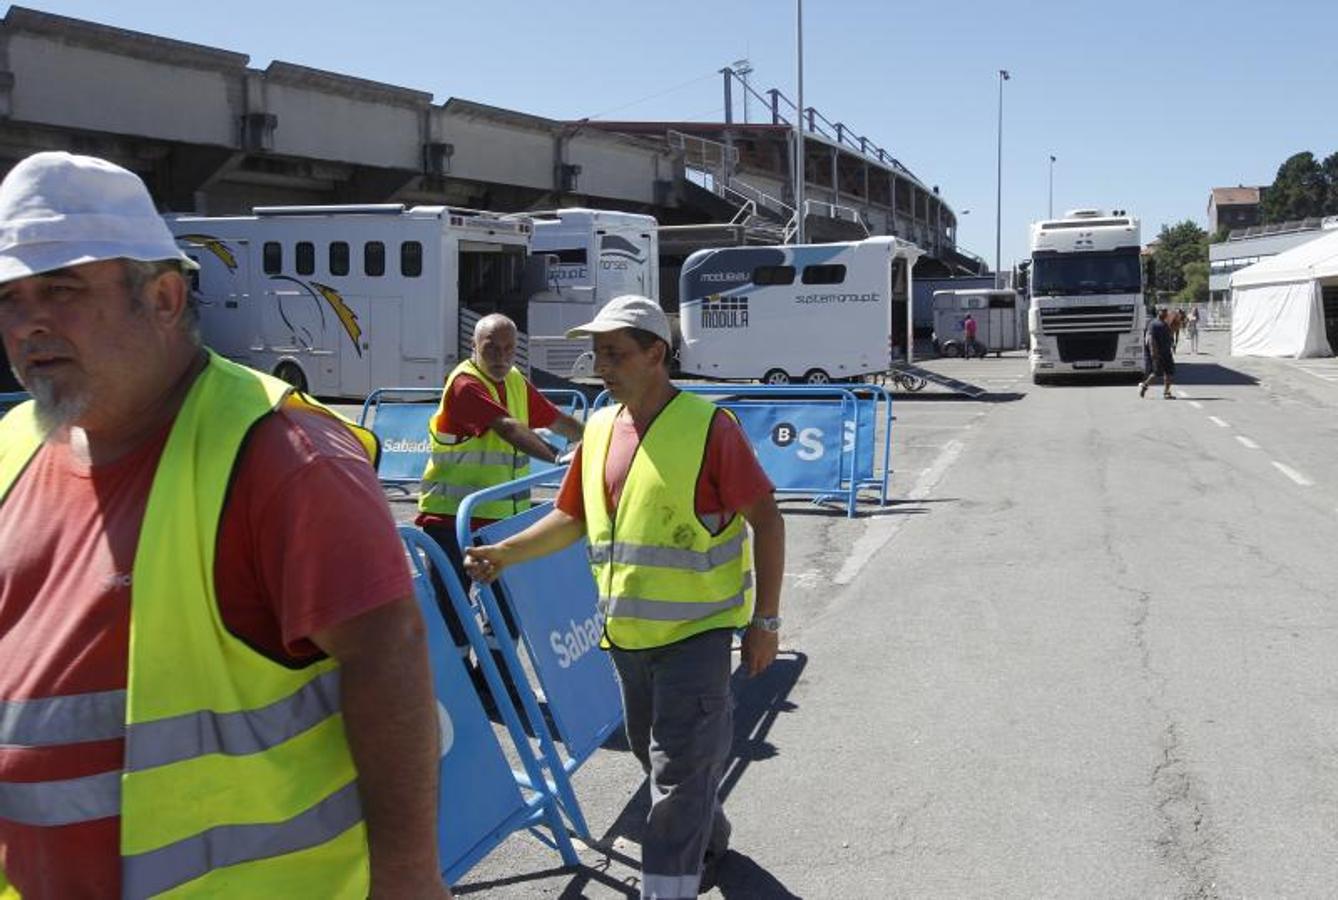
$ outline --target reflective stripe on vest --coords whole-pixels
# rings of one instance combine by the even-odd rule
[[[740,559],[745,541],[745,535],[741,531],[732,538],[705,551],[697,551],[679,548],[616,542],[590,547],[587,554],[592,565],[600,565],[610,562],[635,565],[664,567],[702,572],[710,571],[718,566],[736,562]]]
[[[49,746],[126,736],[126,769],[88,778],[24,785],[0,784],[0,815],[31,824],[63,824],[121,815],[122,896],[139,897],[171,890],[178,896],[272,894],[296,876],[293,888],[322,896],[365,897],[368,883],[367,854],[354,770],[339,712],[338,666],[326,658],[296,670],[269,660],[228,634],[219,621],[212,577],[218,527],[234,464],[253,426],[281,405],[329,412],[278,381],[212,355],[176,417],[155,473],[133,563],[128,690],[0,703],[0,735],[30,746]],[[14,457],[35,452],[42,441],[30,417],[0,422],[0,497],[5,496],[24,467]],[[348,423],[371,458],[377,451],[375,436]]]
[[[696,514],[696,491],[716,406],[692,394],[678,393],[647,428],[634,456],[614,515],[608,513],[603,474],[619,406],[598,411],[587,424],[582,459],[582,487],[590,560],[605,621],[605,644],[619,648],[638,649],[667,645],[707,630],[745,626],[752,612],[751,551],[743,519],[735,514],[717,535],[710,532]]]
[[[745,572],[742,590],[732,596],[715,602],[650,600],[625,596],[614,597],[600,596],[598,600],[600,612],[607,617],[615,616],[656,621],[672,622],[687,619],[694,619],[733,609],[744,604],[748,598],[748,592],[753,586],[751,572]]]
[[[0,782],[0,817],[25,825],[55,827],[114,817],[120,812],[121,774],[118,770],[78,778],[31,783]]]
[[[16,701],[0,701],[0,746],[17,747],[39,747],[118,739],[124,735],[126,696],[124,689]]]
[[[495,402],[501,402],[495,383],[468,358],[456,366],[447,379],[438,408],[429,424],[430,456],[422,477],[418,507],[422,512],[438,515],[455,515],[465,497],[480,490],[529,475],[529,455],[519,452],[491,428],[472,439],[435,431],[435,423],[444,417],[448,423],[447,399],[455,379],[467,374],[483,384]],[[528,387],[523,375],[513,367],[505,377],[506,407],[510,418],[529,426]],[[529,508],[528,494],[517,497],[488,501],[474,507],[472,515],[480,518],[497,519],[506,518]]]
[[[123,868],[123,897],[151,897],[206,875],[212,870],[300,851],[335,838],[362,820],[356,784],[350,784],[293,818],[283,822],[221,826],[187,839],[127,860]]]

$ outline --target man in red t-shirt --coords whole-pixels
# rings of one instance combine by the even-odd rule
[[[498,312],[482,317],[475,325],[471,361],[482,377],[463,371],[447,382],[439,412],[429,425],[437,435],[465,439],[480,437],[490,430],[520,452],[548,462],[556,462],[560,453],[535,431],[548,428],[572,442],[580,442],[583,426],[580,421],[561,412],[522,375],[527,392],[527,421],[520,421],[508,411],[506,379],[514,367],[518,329],[512,319]],[[414,522],[440,545],[456,570],[462,584],[467,584],[456,533],[456,516],[422,510]],[[463,653],[469,642],[434,570],[432,576],[452,641]],[[470,529],[478,529],[497,520],[493,518],[471,516]],[[515,633],[515,626],[504,606],[509,628]],[[425,506],[420,496],[420,510]]]
[[[740,514],[754,534],[755,606],[742,640],[742,663],[751,676],[764,671],[777,655],[785,528],[769,482],[736,421],[721,410],[712,413],[701,448],[652,429],[667,408],[694,410],[677,421],[701,424],[700,399],[680,397],[666,370],[671,336],[666,316],[651,299],[632,295],[614,299],[588,324],[569,334],[593,335],[596,371],[619,404],[608,433],[599,419],[590,431],[607,436],[607,447],[583,443],[562,484],[554,510],[530,528],[496,545],[467,549],[466,566],[474,579],[491,582],[506,567],[559,550],[587,535],[591,497],[602,497],[604,510],[593,513],[607,520],[615,511],[625,533],[649,535],[648,543],[608,541],[608,553],[642,585],[653,585],[668,567],[679,584],[702,556],[714,568],[748,583],[727,542],[717,543]],[[605,638],[619,676],[629,745],[649,776],[651,801],[642,842],[642,897],[693,897],[727,849],[731,828],[716,795],[733,737],[730,692],[732,626],[714,627],[718,605],[730,616],[743,596],[701,604],[701,611],[683,611],[693,603],[656,598],[626,597],[631,613],[609,612],[609,622],[623,621],[626,635],[645,629],[646,638],[635,650],[615,646],[606,622]],[[680,486],[658,486],[653,447],[702,454],[690,512]],[[682,547],[654,543],[655,522],[694,515],[708,536],[704,553],[691,525]],[[636,496],[652,501],[620,508],[618,501],[638,469]],[[678,640],[651,637],[669,619],[690,635]],[[602,454],[602,491],[583,490]],[[714,573],[701,576],[701,593],[719,588]],[[616,595],[611,574],[608,588],[611,611],[625,598]],[[635,460],[643,457],[650,463],[634,469]]]
[[[265,809],[232,809],[229,797],[180,810],[182,826],[206,829],[162,848],[176,855],[168,865],[134,854],[139,877],[170,888],[237,866],[285,877],[367,878],[375,896],[448,897],[436,853],[437,722],[423,628],[393,521],[362,443],[345,423],[312,404],[284,404],[258,419],[236,454],[213,547],[199,550],[214,566],[165,595],[161,578],[140,579],[156,548],[140,540],[157,487],[194,472],[201,496],[219,489],[209,466],[164,461],[174,438],[199,433],[200,420],[225,421],[254,406],[260,376],[210,355],[201,345],[183,269],[196,266],[180,254],[138,176],[102,160],[45,152],[20,163],[0,185],[0,332],[14,372],[36,400],[0,421],[0,706],[0,895],[11,885],[24,898],[113,897],[123,893],[121,784],[168,761],[128,763],[125,725],[135,696],[173,697],[177,685],[130,680],[134,660],[169,653],[160,631],[132,632],[132,609],[179,609],[181,641],[238,672],[268,672],[279,684],[328,656],[337,662],[338,696],[312,727],[273,717],[243,748],[209,722],[256,712],[199,709],[199,744],[236,755],[211,754],[211,765],[282,749],[289,740],[305,741],[304,771],[325,769],[319,753],[350,754],[357,774],[351,822],[321,801],[314,808],[324,819],[303,824],[305,838]],[[212,524],[183,519],[178,548],[212,531]],[[366,825],[366,844],[343,840],[360,819]],[[280,755],[255,774],[282,780]],[[139,815],[131,844],[145,845],[146,815]],[[193,585],[211,577],[217,608]],[[216,816],[233,816],[235,828],[200,825]],[[33,421],[45,436],[34,452],[27,443]],[[168,571],[190,571],[185,562],[167,560]],[[309,868],[318,859],[331,863],[324,874]],[[163,810],[191,801],[167,796]],[[216,614],[228,638],[207,624]],[[199,841],[187,858],[177,848]],[[336,840],[344,849],[320,856]],[[230,831],[251,836],[228,843]],[[325,725],[341,715],[338,732]]]

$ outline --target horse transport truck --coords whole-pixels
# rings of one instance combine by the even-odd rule
[[[1137,376],[1142,366],[1144,315],[1139,221],[1122,210],[1077,209],[1060,218],[1032,223],[1030,234],[1030,307],[1027,319],[1030,338],[1029,361],[1033,382],[1038,385],[1055,376],[1082,376],[1117,373]]]
[[[685,261],[680,278],[681,370],[686,375],[725,380],[759,380],[771,384],[826,384],[890,370],[893,336],[904,332],[913,266],[924,251],[904,240],[879,236],[853,242],[808,245],[746,246],[697,251]]]
[[[171,216],[166,221],[183,251],[202,266],[193,276],[193,291],[199,303],[201,331],[208,344],[224,356],[277,376],[318,396],[359,399],[381,387],[440,387],[445,374],[471,352],[473,326],[480,316],[493,312],[509,314],[520,326],[517,365],[525,366],[527,287],[532,222],[527,218],[440,206],[385,205],[258,207],[249,215],[219,217]]]

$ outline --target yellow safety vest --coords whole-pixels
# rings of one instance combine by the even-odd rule
[[[84,779],[22,787],[37,824],[62,824],[121,815],[122,897],[305,896],[363,898],[369,886],[368,851],[354,768],[341,717],[338,665],[328,657],[295,668],[269,659],[227,632],[219,615],[213,575],[217,533],[234,465],[253,425],[280,407],[325,409],[278,380],[227,361],[211,352],[208,365],[192,386],[174,422],[153,478],[133,565],[128,690],[41,700],[63,743],[103,738],[119,714],[126,743],[124,770]],[[0,420],[0,503],[43,442],[29,402]],[[378,445],[374,435],[348,423],[374,460]],[[17,893],[0,872],[0,898]]]
[[[519,451],[490,428],[477,437],[463,438],[438,433],[433,425],[445,414],[447,400],[453,381],[463,373],[475,377],[486,387],[494,401],[501,403],[498,393],[491,379],[470,360],[466,359],[449,374],[437,411],[429,425],[430,457],[423,474],[418,507],[423,512],[438,515],[455,515],[465,497],[480,490],[526,476],[530,471],[529,455]],[[509,416],[528,426],[528,387],[523,375],[514,366],[505,377],[506,405]],[[472,515],[479,518],[502,519],[527,510],[530,504],[527,493],[510,498],[488,501],[473,508]]]
[[[704,462],[715,404],[695,395],[680,391],[650,424],[635,454],[614,515],[608,515],[604,482],[605,465],[620,405],[599,410],[586,425],[582,456],[582,490],[591,565],[605,622],[604,647],[643,649],[667,645],[711,629],[744,627],[751,619],[753,603],[751,553],[747,529],[742,517],[736,514],[719,534],[712,534],[696,515],[696,485]]]

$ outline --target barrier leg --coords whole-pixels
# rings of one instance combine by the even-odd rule
[[[469,606],[469,602],[447,557],[435,541],[416,528],[401,525],[399,532],[410,553],[410,557],[416,572],[426,578],[423,557],[435,569],[479,658],[479,664],[499,712],[516,748],[525,775],[517,781],[539,794],[540,817],[552,834],[552,845],[557,849],[565,865],[578,866],[579,861],[562,817],[557,796],[545,779],[497,668],[488,650],[487,642]],[[518,692],[523,700],[530,692],[518,686]]]

